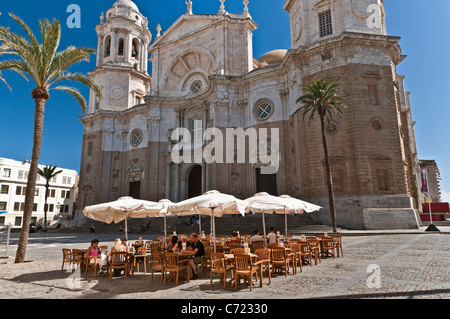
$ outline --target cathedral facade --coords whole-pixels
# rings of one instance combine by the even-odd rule
[[[270,51],[258,59],[253,56],[252,33],[258,27],[248,8],[248,1],[244,1],[242,14],[229,13],[223,0],[217,14],[210,15],[194,14],[193,3],[187,0],[187,11],[163,32],[159,25],[154,40],[148,28],[148,21],[132,0],[118,0],[102,17],[96,29],[98,37],[97,67],[88,75],[103,88],[104,97],[101,101],[91,92],[88,113],[81,118],[84,127],[79,189],[78,216],[85,206],[111,201],[125,195],[155,201],[166,198],[177,202],[213,189],[244,199],[262,191],[277,195],[287,194],[325,207],[317,217],[319,223],[330,224],[325,166],[319,121],[310,123],[303,121],[297,100],[303,94],[302,87],[313,80],[331,79],[340,83],[340,94],[350,103],[342,118],[336,117],[327,125],[327,137],[336,202],[338,226],[353,229],[418,228],[420,168],[418,161],[408,93],[404,86],[404,76],[398,74],[396,68],[405,58],[399,45],[400,38],[387,35],[383,0],[287,0],[281,9],[289,11],[291,30],[291,49]],[[205,146],[201,134],[208,128],[279,129],[279,168],[275,174],[262,174],[265,163],[175,163],[171,155],[177,141],[173,139],[173,130],[184,127],[190,131],[200,153]]]

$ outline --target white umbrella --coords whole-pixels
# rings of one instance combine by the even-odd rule
[[[286,206],[285,221],[285,234],[287,237],[287,214],[301,214],[304,212],[309,213],[317,211],[318,211],[323,208],[322,207],[299,199],[294,198],[288,195],[282,195],[278,197],[282,200],[282,203]]]
[[[214,220],[216,216],[221,217],[225,214],[240,214],[245,216],[245,209],[248,204],[247,202],[236,198],[233,195],[223,194],[215,190],[209,191],[202,195],[182,201],[168,208],[168,212],[172,214],[183,214],[192,211],[197,214],[211,216],[212,218],[212,231],[214,243],[214,251],[216,251],[215,242],[215,224]]]
[[[173,202],[167,199],[162,199],[164,200],[160,200],[159,203],[163,204],[163,209],[160,211],[159,216],[159,217],[163,216],[164,218],[164,237],[165,245],[167,245],[167,228],[166,217],[169,215],[168,211],[168,207],[174,204]]]
[[[127,232],[128,234],[127,219],[128,217],[139,218],[146,217],[141,212],[145,210],[147,215],[148,214],[162,210],[162,204],[148,201],[135,199],[131,197],[121,197],[116,201],[84,207],[83,214],[88,218],[106,223],[118,223],[125,220],[125,228],[126,238],[128,239]]]
[[[264,243],[266,246],[266,235],[265,218],[265,214],[271,214],[275,213],[284,214],[286,211],[286,205],[283,204],[281,199],[275,196],[270,195],[264,192],[256,194],[252,197],[246,199],[245,201],[249,203],[246,209],[247,213],[251,211],[255,213],[261,212],[262,214],[263,223]]]

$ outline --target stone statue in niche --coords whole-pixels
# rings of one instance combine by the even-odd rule
[[[134,159],[129,162],[129,166],[127,171],[128,177],[128,182],[134,182],[141,181],[142,179],[142,174],[143,170],[141,165],[140,164],[138,159]]]

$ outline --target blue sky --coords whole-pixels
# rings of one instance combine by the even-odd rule
[[[450,1],[446,0],[425,1],[421,0],[385,0],[388,34],[401,37],[402,52],[409,57],[398,66],[398,72],[406,76],[406,89],[411,92],[412,117],[416,123],[416,139],[420,159],[436,159],[441,172],[444,200],[450,201],[450,131],[449,127],[450,111],[450,101],[445,98],[450,87],[450,41],[447,36],[450,32]],[[23,18],[37,34],[39,18],[59,19],[63,25],[61,49],[71,45],[97,47],[95,27],[99,22],[99,16],[114,4],[114,0],[23,0],[19,1],[2,1],[0,8],[0,25],[9,26],[16,32],[21,28],[6,14],[11,11]],[[40,163],[54,165],[79,171],[82,136],[82,125],[78,118],[83,114],[77,103],[71,96],[58,92],[53,94],[47,103],[43,140]],[[34,115],[34,103],[30,94],[34,86],[19,76],[9,72],[4,72],[4,76],[13,88],[13,93],[0,82],[0,137],[0,156],[20,160],[31,158]],[[290,47],[290,33],[288,13],[281,8],[285,0],[250,0],[250,13],[259,27],[254,33],[254,57],[258,58],[270,50]],[[134,0],[140,10],[149,20],[149,26],[154,38],[156,34],[156,25],[160,23],[164,31],[181,15],[186,12],[185,0],[158,1],[154,0]],[[219,0],[193,0],[194,14],[214,14],[218,12],[220,4]],[[66,22],[68,16],[67,7],[71,4],[78,4],[81,9],[81,29],[68,29]],[[226,10],[233,13],[241,13],[243,9],[242,0],[226,0]],[[75,66],[72,71],[87,72],[95,68],[95,56],[92,56],[90,64],[85,62]],[[87,89],[80,87],[82,93],[87,98],[89,93]]]

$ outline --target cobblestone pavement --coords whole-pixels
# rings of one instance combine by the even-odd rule
[[[160,274],[155,275],[154,281],[150,282],[150,275],[140,273],[126,279],[102,277],[95,278],[90,273],[86,279],[83,274],[80,281],[74,281],[74,276],[65,271],[61,272],[62,248],[87,248],[93,236],[85,234],[50,234],[46,237],[38,234],[32,234],[27,251],[27,262],[22,264],[14,264],[13,259],[5,260],[0,259],[0,298],[12,298],[75,299],[96,298],[169,299],[236,299],[347,298],[450,298],[450,234],[416,234],[349,236],[343,236],[343,257],[323,259],[317,266],[303,265],[303,272],[296,275],[276,275],[271,284],[264,278],[264,288],[259,288],[259,281],[251,293],[248,285],[242,283],[237,290],[230,286],[225,290],[216,277],[211,288],[209,282],[209,272],[202,278],[188,282],[183,280],[177,286],[172,282],[165,285],[160,283]],[[373,287],[377,281],[373,279],[376,273],[368,272],[369,265],[378,265],[380,275],[379,288]],[[102,244],[111,245],[114,238],[110,235],[97,235]],[[14,234],[13,244],[10,248],[10,254],[15,254],[18,235]],[[136,240],[137,236],[129,239]]]

